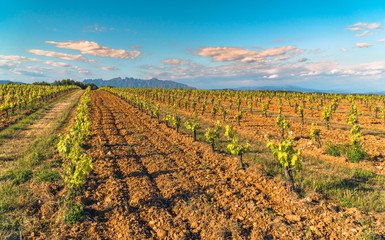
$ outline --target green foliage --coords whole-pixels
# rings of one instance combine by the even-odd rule
[[[363,169],[359,168],[356,168],[353,174],[354,177],[359,179],[367,181],[367,180],[376,176],[374,173],[368,170]]]
[[[340,157],[345,151],[346,146],[344,145],[337,145],[330,143],[332,142],[327,142],[326,145],[326,154],[336,157]]]
[[[160,105],[159,104],[155,104],[157,105],[153,108],[153,112],[152,110],[154,116],[157,117],[159,116],[160,109]]]
[[[284,136],[284,131],[290,128],[290,125],[285,118],[283,118],[281,114],[278,114],[276,122],[276,126],[281,128],[281,137],[283,140]]]
[[[207,142],[211,143],[212,147],[212,150],[214,150],[214,144],[215,140],[219,138],[220,136],[219,132],[221,128],[220,123],[220,121],[218,121],[215,126],[214,128],[209,128],[207,129],[205,134],[205,138]]]
[[[353,103],[351,108],[349,116],[347,120],[348,123],[352,125],[358,123],[358,115],[362,115],[362,113],[358,112],[356,104]]]
[[[357,163],[358,162],[362,160],[363,160],[369,156],[365,149],[362,148],[362,145],[349,145],[345,144],[341,145],[333,144],[329,142],[326,146],[326,154],[337,157],[340,157],[345,155],[347,159],[351,162]]]
[[[176,126],[177,131],[178,130],[181,124],[181,120],[180,117],[175,114],[173,115],[172,115],[169,121],[175,128]]]
[[[75,202],[70,201],[66,203],[66,208],[67,208],[64,213],[63,220],[68,223],[71,224],[75,224],[75,223],[83,220],[84,219],[83,215],[84,209],[83,205],[74,203]]]
[[[317,141],[316,137],[316,133],[317,125],[314,123],[312,123],[312,126],[310,130],[310,139],[314,141]]]
[[[204,101],[202,105],[202,115],[203,115],[206,109],[206,101]]]
[[[323,112],[322,116],[325,121],[326,121],[327,126],[328,130],[330,126],[330,119],[332,115],[331,111],[332,110],[326,107],[323,108]]]
[[[219,109],[220,113],[223,117],[223,121],[227,120],[226,119],[227,114],[228,116],[229,111],[224,108],[226,107],[221,106]]]
[[[285,130],[290,128],[290,124],[289,121],[288,123],[286,119],[281,116],[281,115],[280,113],[277,117],[276,124],[276,126],[284,129]]]
[[[354,145],[347,148],[346,149],[346,155],[349,161],[355,163],[357,163],[365,159],[369,156],[365,149],[363,149],[361,145],[355,146]]]
[[[302,169],[302,165],[301,161],[302,155],[302,151],[300,150],[301,149],[295,150],[291,141],[288,137],[286,139],[277,144],[276,144],[272,141],[268,141],[267,147],[269,147],[274,156],[277,157],[280,162],[282,167],[292,167],[297,171],[303,170]]]
[[[75,81],[71,79],[64,79],[60,81],[56,80],[52,83],[52,86],[69,86],[73,85],[74,86],[78,86],[82,89],[91,88],[91,90],[95,90],[99,88],[94,84],[92,83],[83,84],[83,83],[79,81]]]
[[[249,151],[250,145],[251,144],[247,143],[243,145],[239,144],[238,139],[236,135],[234,135],[231,142],[227,145],[227,149],[229,150],[231,154],[235,156],[239,156],[242,155],[248,151]]]
[[[206,141],[210,142],[210,143],[214,142],[215,139],[219,138],[219,136],[220,136],[218,131],[215,130],[215,128],[209,128],[208,130],[207,128],[205,135]]]
[[[362,145],[361,144],[361,138],[362,136],[361,129],[360,125],[356,124],[354,125],[353,126],[350,131],[351,141],[354,146]]]
[[[236,135],[235,134],[233,130],[233,126],[231,125],[226,125],[225,130],[225,134],[224,134],[227,139],[229,140],[234,139],[232,138]]]
[[[262,103],[262,111],[264,112],[264,116],[267,117],[267,106],[266,108],[265,104]]]
[[[234,117],[234,121],[235,119],[237,121],[238,125],[240,125],[240,121],[242,118],[243,111],[239,111]]]
[[[250,111],[251,112],[252,112],[253,102],[252,101],[248,101],[248,103],[247,104]]]
[[[56,181],[61,179],[61,175],[57,171],[48,169],[44,169],[40,171],[34,173],[34,179],[39,182],[51,182]]]
[[[186,129],[193,131],[193,132],[198,130],[200,128],[200,124],[197,122],[193,122],[189,120],[187,120],[186,119],[185,124]]]
[[[2,176],[2,178],[14,180],[12,181],[16,184],[20,184],[25,182],[29,180],[32,176],[32,172],[30,168],[28,167],[24,167],[20,168],[13,168],[4,172]]]
[[[298,107],[298,115],[300,118],[303,125],[304,122],[304,113],[302,108],[300,107]]]
[[[197,123],[197,119],[193,122],[189,120],[187,120],[186,119],[185,124],[186,129],[191,130],[193,133],[193,137],[195,142],[196,140],[196,132],[200,127],[200,125],[198,121]]]
[[[60,153],[68,160],[63,163],[63,166],[65,170],[65,175],[64,179],[71,192],[75,191],[81,187],[89,173],[92,169],[92,159],[83,152],[81,145],[85,139],[89,136],[90,132],[90,123],[88,119],[88,105],[90,102],[90,88],[87,88],[80,101],[75,118],[75,122],[70,131],[66,136],[62,136],[57,146]]]

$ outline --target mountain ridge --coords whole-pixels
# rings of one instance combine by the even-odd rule
[[[24,84],[26,83],[19,82],[15,82],[8,80],[0,80],[0,84],[5,84],[9,83],[18,84]]]

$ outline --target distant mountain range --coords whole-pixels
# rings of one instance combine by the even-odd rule
[[[14,83],[15,84],[24,84],[26,83],[19,82],[15,82],[8,80],[0,80],[0,84]]]
[[[117,77],[119,78],[114,78],[109,80],[97,79],[87,79],[83,80],[83,84],[92,83],[99,87],[106,86],[111,86],[119,88],[155,88],[176,89],[195,89],[185,84],[179,83],[173,81],[165,80],[161,80],[154,78],[149,80],[145,80],[132,78],[123,78]]]

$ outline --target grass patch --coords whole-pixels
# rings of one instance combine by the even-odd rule
[[[345,148],[345,145],[337,145],[330,142],[327,142],[326,145],[326,151],[325,149],[326,154],[330,155],[331,156],[338,157],[342,156],[343,153]]]
[[[349,161],[355,163],[357,163],[365,159],[369,156],[365,149],[363,149],[361,145],[357,146],[350,146],[345,149],[346,151],[346,155]]]
[[[17,185],[12,181],[1,181],[0,184],[0,215],[8,215],[4,212],[11,210],[16,209],[25,205],[28,201],[29,197],[28,193],[26,193],[24,188],[22,188]],[[0,221],[0,225],[2,224]]]
[[[55,170],[48,169],[44,169],[40,171],[38,171],[35,173],[34,174],[34,179],[38,182],[53,182],[61,180],[62,178],[59,172]]]
[[[32,194],[39,194],[30,192],[29,184],[32,179],[37,182],[60,181],[61,177],[59,171],[51,168],[57,167],[60,168],[60,160],[55,160],[50,163],[43,163],[48,159],[52,157],[56,149],[56,145],[59,139],[57,135],[59,127],[62,126],[70,111],[78,102],[74,100],[67,108],[62,111],[61,115],[51,122],[49,127],[33,142],[29,143],[28,147],[24,152],[19,154],[16,160],[7,164],[0,174],[0,239],[11,237],[16,231],[19,235],[21,228],[24,232],[23,225],[28,217],[24,210],[33,204],[36,199]],[[18,133],[17,131],[22,129],[31,124],[36,120],[40,118],[44,111],[54,106],[55,103],[68,99],[71,94],[57,98],[49,104],[41,108],[32,114],[6,129],[0,132],[0,143],[5,140],[13,138]]]
[[[342,144],[340,145],[329,142],[325,144],[327,145],[325,150],[326,154],[336,157],[346,156],[346,157],[350,162],[357,163],[365,159],[369,156],[365,149],[361,146],[363,145],[354,146],[346,144]]]
[[[384,176],[377,175],[369,171],[357,168],[358,169],[350,169],[345,167],[339,166],[324,162],[317,164],[315,159],[309,159],[309,161],[304,164],[304,171],[296,174],[296,181],[298,185],[298,188],[302,189],[305,193],[309,191],[314,191],[322,194],[327,198],[337,200],[341,206],[350,207],[355,207],[361,210],[369,211],[384,212],[385,210],[385,199],[383,193],[383,188],[385,180]]]
[[[353,174],[354,177],[358,179],[360,179],[366,181],[370,179],[371,178],[375,177],[375,174],[372,172],[368,170],[365,170],[360,168],[356,168]]]
[[[63,218],[64,221],[70,224],[75,224],[75,223],[83,220],[84,206],[80,204],[74,203],[73,201],[69,201],[66,203],[66,207]]]
[[[29,180],[32,176],[32,171],[30,168],[24,167],[20,167],[22,168],[15,168],[7,169],[2,175],[2,179],[7,179],[11,180],[16,184],[20,184],[25,182]]]

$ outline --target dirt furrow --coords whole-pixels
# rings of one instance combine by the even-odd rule
[[[223,214],[228,220],[226,225],[230,226],[234,224],[238,226],[236,235],[249,237],[252,224],[249,219],[244,219],[240,214],[240,205],[233,208],[229,207],[234,204],[231,202],[232,195],[243,195],[238,197],[251,206],[255,205],[252,199],[264,198],[258,195],[262,192],[252,187],[232,175],[224,176],[224,172],[233,167],[233,164],[225,164],[228,166],[221,166],[202,156],[191,149],[185,147],[183,141],[178,141],[179,145],[171,142],[170,136],[175,135],[167,129],[163,129],[163,126],[156,130],[146,125],[152,122],[150,119],[142,119],[142,113],[130,108],[133,113],[126,116],[126,121],[135,126],[135,129],[140,129],[141,137],[141,142],[150,142],[150,144],[139,146],[145,156],[144,161],[147,167],[155,174],[159,172],[171,174],[163,174],[157,178],[158,184],[163,187],[164,192],[178,204],[178,195],[185,199],[194,198],[198,195],[200,196],[200,205],[210,204],[210,208]],[[189,219],[195,226],[197,220]],[[240,186],[241,192],[235,189]],[[119,102],[116,106],[123,106]],[[259,229],[263,229],[263,226],[259,225]],[[244,199],[246,194],[249,199]],[[262,208],[264,208],[265,204],[261,204]],[[203,196],[205,202],[201,201]],[[181,208],[180,204],[176,208]],[[220,228],[224,228],[222,223]],[[129,116],[137,116],[134,118]],[[180,188],[184,186],[184,190]]]
[[[142,156],[136,153],[140,148],[137,147],[138,142],[129,135],[125,134],[128,137],[126,142],[123,136],[118,130],[119,118],[123,112],[117,111],[115,113],[109,101],[105,106],[113,116],[116,124],[114,130],[118,131],[115,136],[123,144],[121,149],[115,147],[114,150],[113,155],[120,151],[131,154],[129,159],[122,156],[117,157],[116,160],[118,162],[119,168],[122,168],[122,177],[124,177],[130,192],[130,205],[137,208],[141,217],[147,221],[159,237],[165,236],[167,234],[171,236],[177,236],[179,232],[185,237],[191,238],[190,229],[189,225],[180,219],[176,218],[170,207],[169,199],[165,198],[154,180],[154,175],[150,173],[147,168],[143,165],[143,160]],[[148,214],[148,207],[150,207],[151,215]],[[153,218],[154,214],[157,218]]]
[[[66,235],[75,238],[114,239],[269,239],[277,238],[285,239],[322,238],[337,239],[358,237],[365,229],[360,223],[360,218],[368,217],[364,213],[344,208],[343,213],[337,206],[326,202],[315,202],[299,199],[289,194],[279,180],[268,177],[256,166],[239,171],[232,157],[217,152],[213,153],[207,143],[193,142],[191,137],[181,134],[176,134],[174,129],[169,128],[137,110],[121,99],[107,92],[92,92],[91,120],[92,124],[92,133],[86,147],[94,159],[94,171],[87,184],[85,193],[82,199],[86,206],[88,216],[83,223],[72,228]]]
[[[290,235],[303,236],[303,226],[299,225],[299,232],[294,233],[293,228],[283,222],[278,224],[283,225],[280,229],[269,226],[271,219],[270,213],[283,217],[294,214],[284,206],[291,203],[288,198],[283,197],[285,190],[280,187],[274,186],[262,194],[256,184],[261,179],[243,178],[237,172],[233,159],[209,152],[208,147],[198,143],[193,143],[184,136],[179,137],[174,131],[162,125],[158,125],[147,116],[129,106],[119,99],[115,99],[110,103],[127,110],[126,121],[141,133],[141,142],[150,142],[154,153],[148,161],[148,166],[156,171],[166,171],[159,168],[163,165],[167,169],[177,168],[179,173],[183,173],[188,176],[183,178],[177,186],[195,182],[198,186],[200,200],[204,197],[206,202],[212,205],[214,212],[223,212],[227,219],[221,223],[221,230],[216,232],[209,231],[203,226],[210,226],[208,218],[204,223],[205,218],[197,219],[195,214],[194,218],[187,218],[195,226],[197,222],[202,223],[200,229],[205,235],[212,234],[221,234],[226,235],[250,237],[251,231],[253,236],[266,236],[271,231],[271,235],[282,236],[282,228]],[[170,179],[164,178],[159,180],[160,184],[166,184]],[[269,193],[277,192],[279,196],[274,198]],[[167,191],[172,195],[173,191],[168,185]],[[198,201],[198,205],[202,208],[202,201]],[[206,168],[204,164],[208,165],[212,170]],[[154,165],[154,159],[159,160]],[[187,147],[196,144],[193,148]],[[179,213],[184,211],[178,208]],[[253,228],[256,222],[260,223]],[[196,148],[202,148],[197,152]],[[203,159],[197,156],[203,155]],[[266,179],[260,182],[266,183]],[[190,196],[185,192],[184,196]],[[146,148],[142,145],[140,149]]]
[[[263,236],[263,232],[276,237],[281,236],[296,236],[302,238],[305,234],[309,235],[309,229],[314,229],[318,236],[332,238],[337,236],[344,237],[352,233],[341,231],[348,226],[353,230],[357,228],[354,218],[349,218],[342,227],[336,222],[336,219],[343,222],[341,218],[340,210],[336,205],[323,202],[319,205],[317,202],[309,203],[305,200],[300,200],[289,196],[279,183],[267,179],[257,171],[256,173],[251,172],[235,171],[232,158],[224,158],[219,154],[210,155],[207,151],[208,147],[200,143],[193,143],[190,138],[186,142],[186,137],[179,134],[175,134],[174,130],[168,128],[163,125],[156,124],[156,120],[151,121],[148,116],[136,110],[133,110],[121,100],[115,99],[116,105],[128,109],[131,116],[135,116],[136,129],[146,125],[148,126],[151,133],[149,139],[155,147],[159,145],[158,150],[167,149],[167,151],[178,151],[183,154],[178,158],[179,162],[185,154],[189,160],[188,165],[192,165],[191,169],[186,170],[193,172],[201,168],[203,163],[209,163],[219,159],[219,163],[226,165],[220,166],[214,163],[213,170],[224,169],[228,172],[227,179],[231,179],[234,183],[232,188],[243,190],[247,189],[244,184],[253,186],[251,191],[245,191],[250,198],[243,198],[239,194],[229,201],[222,205],[235,214],[241,212],[240,219],[244,219],[251,215],[251,220],[254,226],[257,221],[259,226],[253,229],[255,233],[262,233],[262,235],[252,234],[252,236]],[[256,201],[260,201],[259,208],[257,213],[249,214],[244,205],[253,206],[253,202],[248,202],[249,199]],[[274,221],[268,221],[267,229],[263,231],[262,217],[258,217],[258,213],[266,217],[274,218]],[[227,198],[223,193],[217,198],[222,200]],[[262,194],[249,194],[254,192],[258,192],[257,189],[261,189]],[[204,153],[206,162],[201,158],[196,158]],[[216,174],[226,179],[220,171],[216,171]],[[227,185],[222,192],[229,194]],[[172,142],[168,145],[160,146],[161,143]],[[299,223],[292,225],[294,219]],[[319,224],[320,230],[313,223]],[[220,185],[219,181],[212,185]],[[326,215],[332,216],[325,219]],[[205,182],[209,182],[209,177]],[[294,235],[294,231],[299,231]],[[194,181],[191,177],[190,181]],[[214,198],[218,195],[214,194]],[[233,204],[237,202],[241,204]]]
[[[213,229],[209,222],[205,223],[203,221],[208,221],[213,218],[217,219],[221,219],[229,223],[226,225],[231,225],[231,220],[227,220],[231,214],[217,206],[213,205],[212,197],[207,197],[206,188],[202,183],[207,185],[208,179],[217,177],[212,173],[207,175],[207,171],[201,167],[195,170],[185,161],[182,165],[178,159],[185,158],[182,151],[173,151],[173,147],[168,144],[167,139],[158,139],[157,135],[153,135],[151,130],[141,125],[138,118],[131,118],[128,116],[136,116],[136,112],[135,115],[129,114],[125,120],[130,124],[134,125],[135,129],[140,129],[137,135],[130,136],[126,135],[127,141],[133,143],[132,148],[141,155],[141,161],[145,166],[156,183],[162,193],[172,205],[173,212],[187,221],[193,226],[193,233],[199,233],[207,237],[211,236],[213,237],[221,235],[217,232],[213,232],[216,228]],[[208,217],[197,219],[196,214],[191,214],[185,211],[185,206],[187,201],[193,202],[202,208],[206,205],[215,211]],[[159,148],[153,140],[167,143]],[[196,181],[195,177],[191,172],[199,176],[202,181]],[[197,161],[191,157],[190,161]],[[222,225],[216,227],[222,229]],[[245,228],[240,228],[240,231]]]

